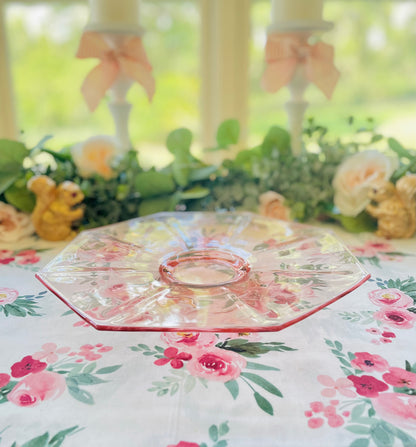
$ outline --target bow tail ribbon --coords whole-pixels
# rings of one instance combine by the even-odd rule
[[[151,101],[155,91],[155,81],[149,69],[146,65],[142,64],[127,58],[120,58],[120,62],[119,60],[121,70],[125,75],[142,85],[146,92],[148,97],[149,101]]]
[[[261,80],[261,85],[266,91],[274,93],[284,86],[290,83],[298,65],[304,63],[306,79],[313,83],[330,99],[340,75],[333,62],[334,54],[333,47],[320,41],[313,45],[306,44],[294,38],[286,36],[275,36],[271,35],[266,45],[266,67]],[[301,50],[305,52],[301,58],[298,53]]]
[[[261,79],[261,85],[263,89],[271,93],[275,93],[284,86],[288,84],[292,78],[296,68],[297,64],[297,58],[289,58],[273,61],[268,63]]]
[[[144,88],[149,99],[152,99],[155,89],[155,82],[151,72],[153,68],[147,58],[141,39],[137,36],[125,38],[119,47],[114,50],[99,33],[87,32],[82,35],[76,58],[90,58],[92,57],[100,59],[100,63],[92,69],[85,79],[82,85],[81,90],[85,100],[90,110],[94,111],[105,94],[117,79],[120,74],[124,75],[141,84]]]
[[[329,100],[341,74],[334,65],[333,61],[334,55],[333,47],[322,42],[319,42],[312,46],[309,56],[306,61],[306,77],[318,87],[325,95]]]
[[[106,91],[110,88],[117,78],[119,73],[119,68],[116,63],[105,61],[107,62],[102,62],[92,69],[86,77],[81,87],[81,91],[88,106],[91,112],[94,111],[99,104],[101,100],[105,95]]]

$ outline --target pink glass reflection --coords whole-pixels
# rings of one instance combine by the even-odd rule
[[[341,242],[330,233],[310,226],[271,219],[250,213],[231,213],[177,212],[173,213],[161,213],[83,232],[75,239],[37,275],[38,279],[79,315],[98,329],[136,331],[216,331],[230,332],[277,331],[300,321],[350,292],[370,277],[357,260]]]

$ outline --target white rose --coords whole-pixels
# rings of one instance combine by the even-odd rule
[[[334,201],[335,205],[344,216],[357,216],[370,202],[368,195],[371,186],[381,180],[388,180],[398,166],[398,160],[388,157],[376,150],[371,150],[358,153],[346,159],[338,168],[333,181],[333,185],[335,192]]]
[[[23,213],[18,211],[12,206],[3,202],[0,202],[0,241],[5,242],[15,242],[22,238],[34,234],[34,229],[30,217]]]
[[[84,142],[74,145],[71,149],[71,154],[80,174],[84,177],[88,177],[94,174],[98,174],[107,179],[111,178],[114,175],[110,165],[111,160],[116,153],[117,147],[114,139],[108,136],[101,135],[103,136],[95,136],[88,139]]]

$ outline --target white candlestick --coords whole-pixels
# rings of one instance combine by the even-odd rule
[[[117,32],[141,34],[142,29],[141,29],[139,21],[139,7],[140,0],[89,0],[90,12],[90,17],[85,30],[91,31],[104,32]]]
[[[273,24],[280,24],[285,22],[316,21],[322,21],[323,0],[272,0],[271,18]]]

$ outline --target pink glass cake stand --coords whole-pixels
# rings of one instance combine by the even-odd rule
[[[346,247],[329,232],[302,224],[281,221],[250,213],[173,212],[156,214],[82,232],[55,258],[36,275],[40,281],[81,317],[97,329],[124,331],[200,331],[233,332],[278,331],[302,320],[350,292],[367,280],[370,276]]]

